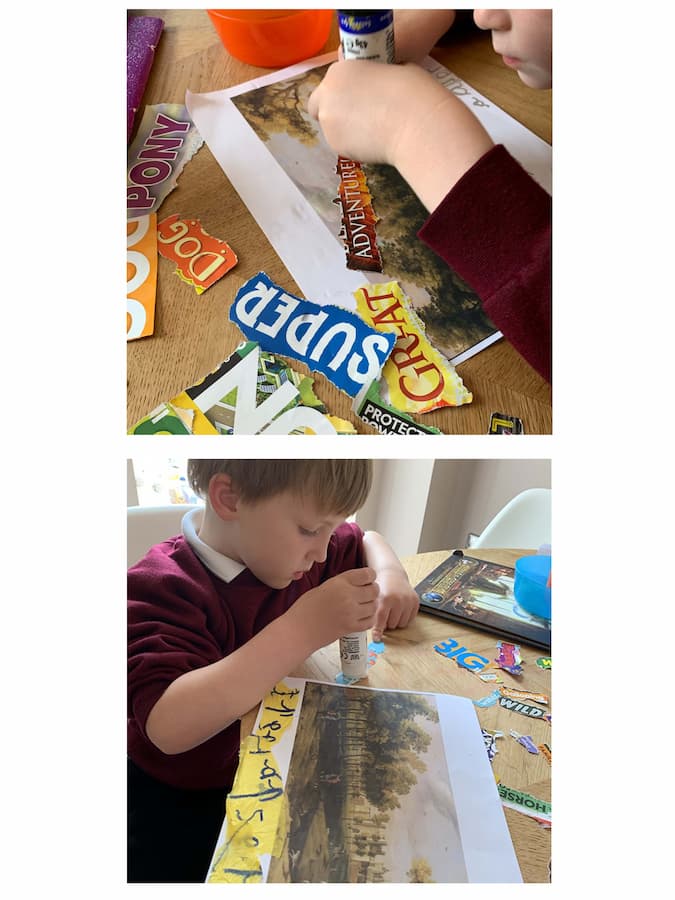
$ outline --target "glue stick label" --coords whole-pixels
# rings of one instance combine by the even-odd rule
[[[354,678],[366,677],[368,665],[368,647],[367,632],[354,632],[341,637],[339,643],[342,673],[345,677]]]
[[[362,11],[338,10],[338,21],[342,51],[345,59],[366,59],[388,63],[393,63],[395,58],[394,43],[393,10]]]

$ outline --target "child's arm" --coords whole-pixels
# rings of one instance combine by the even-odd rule
[[[381,535],[372,530],[364,533],[363,543],[367,563],[376,573],[376,580],[379,587],[379,593],[372,633],[373,640],[380,641],[385,628],[407,627],[416,616],[419,606],[419,598],[411,586],[407,574],[395,553]]]
[[[382,162],[395,166],[428,210],[433,214],[419,233],[420,238],[477,292],[490,319],[530,364],[549,382],[551,378],[550,198],[501,145],[497,147],[467,106],[416,64],[390,65],[362,60],[348,60],[333,64],[309,99],[308,110],[319,121],[328,143],[337,154],[365,162]]]
[[[428,210],[432,212],[461,177],[493,146],[493,142],[478,120],[464,104],[427,72],[413,63],[392,66],[365,60],[344,60],[331,65],[322,81],[309,98],[308,111],[320,124],[327,142],[337,154],[364,162],[382,162],[395,166]]]
[[[396,62],[420,61],[424,58],[451,26],[455,19],[456,14],[454,10],[418,10],[411,9],[407,10],[394,10],[394,32]]]
[[[343,572],[304,594],[282,615],[273,621],[237,650],[219,661],[182,674],[171,683],[150,711],[146,723],[147,737],[165,754],[182,753],[204,742],[231,724],[253,707],[283,678],[316,650],[347,633],[366,630],[373,625],[378,590],[373,569],[363,568]]]

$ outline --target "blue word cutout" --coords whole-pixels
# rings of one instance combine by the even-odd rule
[[[454,658],[460,667],[466,668],[472,671],[479,671],[489,664],[489,660],[482,656],[467,649],[452,638],[448,639],[438,644],[434,644],[434,650],[440,654],[448,658]]]
[[[286,292],[262,271],[245,283],[237,293],[230,309],[230,320],[235,323],[249,340],[258,342],[263,350],[300,360],[311,370],[320,372],[351,397],[355,397],[363,387],[377,378],[396,341],[396,336],[371,328],[356,313],[335,305],[320,305],[294,296]]]

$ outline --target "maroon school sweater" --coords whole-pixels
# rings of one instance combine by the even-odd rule
[[[501,145],[496,145],[465,173],[432,214],[419,232],[419,237],[471,286],[481,299],[484,311],[505,337],[538,373],[551,382],[551,198]]]
[[[195,789],[217,787],[230,788],[237,767],[241,725],[237,721],[202,744],[184,753],[166,756],[146,737],[145,726],[148,714],[168,685],[183,673],[216,662],[235,650],[288,609],[303,593],[339,573],[365,565],[361,530],[355,523],[346,523],[338,527],[330,539],[326,561],[315,564],[303,578],[282,590],[270,589],[246,569],[230,582],[225,582],[206,568],[182,535],[156,545],[128,573],[128,755],[139,767],[160,781],[179,787]]]

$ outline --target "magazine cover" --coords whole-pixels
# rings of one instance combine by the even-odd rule
[[[420,611],[429,613],[470,626],[489,631],[515,641],[520,641],[549,650],[551,643],[550,621],[531,616],[519,607],[514,596],[514,568],[473,558],[456,551],[451,555],[417,585],[415,589],[420,599]]]

